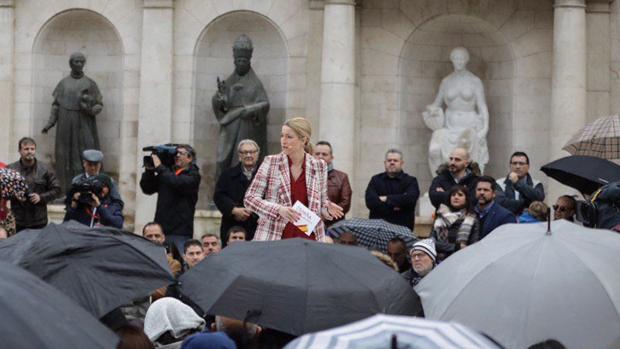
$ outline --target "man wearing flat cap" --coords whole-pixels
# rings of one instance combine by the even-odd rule
[[[70,55],[69,64],[72,72],[59,82],[53,92],[53,101],[49,119],[42,131],[45,135],[52,128],[56,126],[55,155],[55,172],[61,183],[63,190],[69,190],[71,178],[80,172],[80,160],[82,152],[87,149],[100,149],[96,120],[96,116],[103,110],[102,96],[96,83],[83,73],[83,69],[86,63],[86,58],[84,54],[77,52]]]
[[[71,187],[83,182],[90,178],[100,174],[103,167],[104,154],[100,151],[95,149],[88,149],[82,152],[82,161],[83,173],[76,176],[71,180]],[[111,200],[117,203],[122,208],[124,207],[124,203],[120,195],[117,185],[111,177],[110,179],[111,183],[109,196]],[[68,208],[71,203],[71,188],[69,188],[65,202]]]
[[[87,193],[80,191],[75,191],[71,196],[71,200],[67,208],[64,221],[73,220],[88,226],[108,226],[120,229],[122,228],[124,220],[122,213],[122,206],[118,201],[112,200],[110,193],[112,185],[112,179],[108,176],[104,174],[99,174],[94,176],[89,177],[85,183],[90,183],[93,190]]]

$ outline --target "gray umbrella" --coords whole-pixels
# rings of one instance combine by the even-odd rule
[[[8,263],[0,262],[0,313],[3,319],[0,323],[1,348],[38,348],[55,349],[78,348],[106,349],[115,348],[118,342],[118,337],[83,309],[54,288],[26,271]]]
[[[607,348],[618,336],[620,328],[620,274],[617,269],[620,264],[620,236],[609,231],[590,229],[565,221],[556,221],[551,224],[551,235],[546,235],[547,223],[503,225],[481,241],[453,255],[442,263],[419,283],[416,290],[422,299],[426,317],[444,321],[455,321],[487,333],[508,348],[525,348],[535,343],[551,338],[557,339],[570,348]]]
[[[375,249],[387,254],[387,245],[390,240],[395,237],[399,237],[405,241],[407,248],[411,248],[418,238],[407,227],[386,222],[385,220],[379,219],[373,219],[353,218],[338,222],[328,229],[328,235],[337,240],[343,232],[348,231],[355,235],[359,245],[363,246],[370,249]]]
[[[0,260],[6,261],[24,268],[60,290],[96,317],[101,317],[117,307],[128,303],[135,298],[147,296],[155,290],[175,281],[169,269],[164,248],[156,245],[140,236],[111,228],[90,228],[76,222],[68,222],[60,225],[52,224],[40,230],[26,230],[0,243]]]
[[[327,244],[299,239],[291,239],[279,241],[239,243],[225,248],[221,253],[209,257],[180,277],[181,292],[210,314],[226,316],[242,320],[250,313],[254,314],[248,321],[291,334],[297,335],[329,328],[365,318],[376,313],[407,315],[417,315],[421,309],[417,295],[401,276],[383,264],[366,250],[357,247]]]

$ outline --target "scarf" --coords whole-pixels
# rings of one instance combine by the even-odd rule
[[[472,215],[466,213],[465,208],[458,211],[451,211],[449,207],[442,203],[437,211],[437,217],[432,228],[437,232],[437,239],[442,242],[448,242],[449,232],[455,228],[457,229],[456,240],[458,242],[467,242],[476,218]]]

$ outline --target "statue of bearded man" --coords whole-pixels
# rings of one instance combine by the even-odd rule
[[[212,107],[220,127],[217,157],[217,168],[216,179],[226,169],[237,164],[239,157],[236,151],[238,143],[244,139],[252,139],[259,145],[260,149],[267,149],[267,116],[270,106],[266,92],[261,82],[251,67],[250,63],[253,50],[252,42],[247,35],[243,34],[236,39],[233,48],[235,70],[226,80],[221,83],[218,77],[218,90],[212,98]]]

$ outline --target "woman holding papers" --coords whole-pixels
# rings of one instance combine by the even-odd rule
[[[327,165],[321,160],[316,159],[311,155],[312,147],[310,140],[312,130],[309,121],[304,118],[299,117],[288,120],[283,124],[280,139],[282,150],[281,154],[266,156],[246,193],[244,202],[246,207],[259,215],[258,226],[253,240],[276,240],[297,237],[321,241],[325,240],[324,226],[319,217],[329,220],[342,217],[343,212],[341,207],[329,201],[327,194]]]

